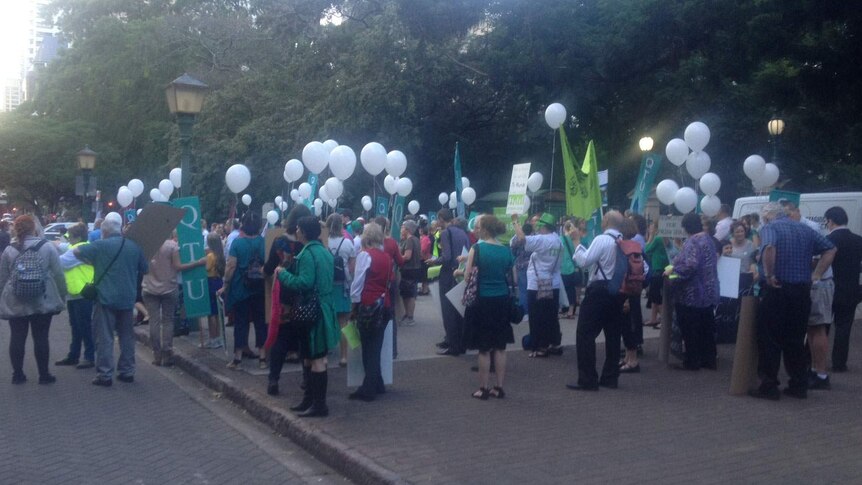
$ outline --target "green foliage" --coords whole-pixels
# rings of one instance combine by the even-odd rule
[[[370,140],[408,155],[408,172],[424,210],[436,207],[436,193],[451,190],[454,142],[461,141],[463,166],[480,195],[505,189],[511,164],[529,160],[547,175],[550,169],[552,133],[542,120],[545,106],[554,101],[567,105],[570,116],[565,125],[572,142],[596,141],[600,168],[611,168],[610,201],[623,205],[634,182],[640,158],[636,141],[647,133],[655,139],[657,152],[695,120],[705,121],[713,131],[708,151],[724,184],[720,196],[726,201],[751,192],[740,166],[747,154],[772,155],[765,123],[776,112],[788,122],[778,155],[786,188],[807,191],[860,186],[859,156],[862,130],[860,76],[862,12],[849,1],[595,0],[586,2],[505,0],[55,0],[50,10],[73,46],[43,72],[37,100],[21,109],[39,117],[9,116],[0,122],[3,173],[45,156],[63,163],[55,186],[32,186],[15,193],[46,200],[71,193],[75,151],[87,142],[100,154],[97,170],[101,188],[110,194],[134,175],[152,187],[180,162],[177,131],[165,105],[163,87],[185,71],[213,87],[193,132],[193,186],[209,219],[222,219],[232,198],[224,186],[224,171],[231,163],[246,162],[253,173],[251,192],[256,204],[283,192],[282,167],[289,158],[298,158],[307,141],[332,138],[359,151]],[[360,168],[346,188],[345,203],[357,209],[360,196],[371,192],[372,181]],[[558,158],[554,183],[559,189],[563,170]],[[6,187],[25,182],[7,176]]]

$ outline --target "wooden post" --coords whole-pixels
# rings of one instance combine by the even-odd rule
[[[758,383],[757,372],[758,359],[756,321],[757,299],[752,296],[746,296],[741,298],[740,311],[730,387],[729,391],[731,395],[744,395]]]

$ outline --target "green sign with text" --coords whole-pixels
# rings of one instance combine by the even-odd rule
[[[205,256],[205,242],[202,234],[200,205],[198,197],[186,197],[171,201],[172,206],[185,210],[184,216],[177,227],[180,261],[184,264],[196,261]],[[182,272],[182,282],[183,300],[186,318],[192,318],[210,315],[210,302],[207,275],[205,266],[198,266]]]

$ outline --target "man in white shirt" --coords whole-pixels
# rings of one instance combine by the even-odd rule
[[[615,269],[617,250],[616,239],[622,237],[621,230],[624,219],[619,211],[609,211],[603,217],[602,226],[604,233],[596,237],[587,249],[580,243],[581,233],[576,229],[572,234],[572,240],[576,247],[573,259],[581,268],[589,268],[590,279],[581,304],[576,334],[576,342],[578,366],[578,381],[566,385],[570,390],[597,391],[600,386],[614,389],[618,386],[622,308],[625,297],[607,287]],[[600,379],[596,369],[596,339],[603,330],[605,337],[605,361]]]
[[[719,241],[723,241],[730,238],[730,230],[733,220],[731,216],[731,208],[726,204],[721,204],[718,214],[718,220],[716,224],[715,233],[714,237]]]

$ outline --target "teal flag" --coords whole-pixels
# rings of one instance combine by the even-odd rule
[[[630,211],[639,214],[643,214],[651,191],[654,180],[661,167],[662,156],[654,153],[646,153],[643,157],[631,204]]]
[[[313,205],[313,201],[315,198],[318,190],[318,182],[319,178],[317,174],[311,174],[311,172],[308,176],[307,181],[311,187],[311,193],[310,197],[305,200],[305,205],[310,209],[312,209],[312,213],[314,213]],[[329,201],[323,201],[325,205]]]
[[[393,208],[391,226],[391,235],[395,240],[400,242],[400,226],[403,219],[406,201],[406,198],[399,195],[397,195],[395,201]]]
[[[466,216],[466,210],[465,205],[461,197],[461,193],[463,189],[460,152],[459,143],[456,141],[454,163],[455,189],[457,201],[457,216],[464,217]]]
[[[389,198],[385,196],[377,196],[375,207],[375,216],[387,216],[389,211]]]
[[[177,227],[180,260],[183,265],[205,257],[205,244],[202,233],[200,205],[198,197],[185,197],[171,201],[171,206],[185,210],[185,214]],[[206,270],[204,266],[199,266],[182,272],[182,289],[186,318],[192,318],[210,315],[210,307],[209,290]]]

